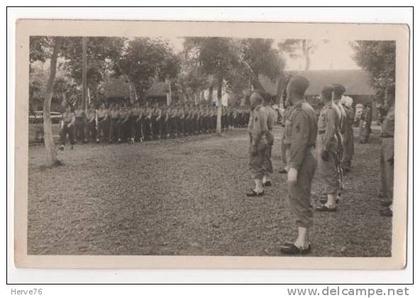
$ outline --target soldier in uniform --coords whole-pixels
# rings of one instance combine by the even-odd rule
[[[119,117],[117,123],[117,137],[118,143],[125,142],[127,142],[128,136],[129,125],[130,113],[129,109],[127,108],[125,104],[123,104],[119,109]]]
[[[129,126],[130,136],[130,143],[134,144],[135,142],[140,140],[140,136],[139,131],[140,133],[140,127],[138,119],[140,114],[140,110],[139,103],[135,102],[132,107],[130,111],[130,117],[129,122],[130,128]]]
[[[86,123],[86,116],[83,108],[82,107],[78,107],[75,111],[75,133],[76,141],[80,143],[86,142],[87,141],[85,137]]]
[[[75,114],[72,110],[72,107],[69,105],[67,105],[66,109],[62,116],[61,127],[60,136],[61,144],[59,148],[60,150],[64,150],[67,134],[71,145],[71,149],[73,149],[74,141],[74,132],[75,118]]]
[[[169,115],[168,114],[168,109],[166,105],[163,105],[161,109],[160,128],[160,139],[165,139],[167,138],[168,124]]]
[[[353,102],[352,98],[347,96],[343,96],[341,100],[342,105],[346,113],[346,117],[344,130],[343,135],[343,152],[342,165],[344,173],[350,172],[352,160],[354,153],[354,141],[353,134],[354,112],[352,106]]]
[[[288,186],[288,195],[290,208],[296,219],[296,223],[298,234],[294,243],[286,243],[281,248],[282,253],[291,255],[306,254],[310,252],[311,248],[309,241],[309,233],[308,229],[313,225],[313,215],[311,203],[311,189],[313,177],[316,169],[315,147],[317,131],[317,124],[316,115],[312,107],[305,101],[304,96],[310,82],[305,77],[299,76],[294,76],[289,81],[287,87],[287,97],[288,101],[293,107],[291,113],[291,117],[290,156],[288,162],[288,172],[287,176]]]
[[[336,165],[336,169],[338,173],[339,182],[339,186],[338,199],[342,198],[341,197],[341,191],[343,188],[343,179],[344,173],[342,165],[342,161],[344,150],[344,134],[346,119],[347,118],[345,110],[341,103],[341,99],[345,91],[345,87],[340,84],[333,84],[333,107],[335,108],[338,115],[338,125],[336,134],[337,134],[338,145],[337,154]]]
[[[262,94],[258,92],[254,92],[251,96],[250,100],[251,102],[251,117],[249,123],[250,147],[249,151],[250,157],[249,163],[252,175],[255,182],[255,188],[248,192],[247,196],[251,197],[264,195],[263,178],[266,171],[265,168],[266,165],[265,160],[267,155],[268,145],[268,141],[267,137],[268,131],[267,123],[268,119],[268,114],[263,104],[263,98]]]
[[[382,141],[381,148],[380,164],[381,174],[381,184],[384,196],[384,200],[380,204],[386,208],[380,211],[381,216],[389,217],[393,215],[392,207],[393,197],[393,188],[394,166],[394,141],[395,119],[395,87],[390,87],[388,90],[387,99],[385,102],[385,107],[388,111],[384,120],[383,119],[381,137]]]
[[[339,189],[339,179],[336,165],[338,146],[338,140],[337,131],[339,124],[339,117],[333,105],[332,98],[334,91],[334,86],[325,86],[321,93],[321,99],[324,104],[319,116],[318,123],[317,151],[318,169],[319,176],[327,194],[327,199],[326,203],[316,208],[317,211],[336,211],[337,196]]]
[[[109,112],[104,103],[102,103],[99,108],[96,112],[96,117],[97,135],[96,142],[99,143],[100,141],[104,142],[106,137],[109,137],[109,129],[110,131],[109,124]]]
[[[144,128],[143,128],[145,140],[151,140],[152,136],[152,125],[151,121],[152,117],[152,109],[147,105],[146,104],[144,111],[143,120],[144,118]]]
[[[283,119],[284,127],[283,133],[281,141],[281,155],[284,166],[282,169],[280,169],[279,173],[283,174],[287,174],[288,171],[287,166],[289,157],[291,137],[291,112],[293,108],[293,106],[291,105],[287,105],[284,115]]]
[[[265,172],[263,178],[263,186],[272,186],[271,175],[273,172],[273,167],[271,158],[272,154],[272,149],[274,142],[273,128],[276,121],[276,113],[272,106],[271,98],[268,96],[264,96],[264,106],[267,112],[267,130],[268,128],[267,139],[268,147],[266,151],[266,155],[265,160],[266,165],[264,166]]]
[[[117,141],[118,139],[118,129],[119,115],[120,113],[118,104],[114,104],[111,106],[110,113],[110,119],[109,138],[109,143],[112,143]]]
[[[96,111],[93,105],[90,105],[90,106],[87,112],[87,131],[86,129],[87,134],[86,139],[88,139],[93,142],[95,142],[97,133],[96,113]]]
[[[369,141],[370,134],[371,130],[371,126],[372,114],[371,109],[369,104],[365,104],[361,115],[360,122],[360,133],[359,142],[362,144],[368,143]]]

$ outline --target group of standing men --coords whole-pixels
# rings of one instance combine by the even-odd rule
[[[354,151],[353,128],[354,118],[353,103],[350,97],[344,96],[345,87],[339,84],[332,84],[323,88],[321,94],[323,106],[319,116],[305,99],[305,93],[310,83],[305,77],[296,76],[290,79],[286,89],[288,106],[285,112],[284,118],[285,130],[281,141],[282,149],[282,157],[286,167],[280,171],[287,174],[288,194],[290,208],[296,219],[298,234],[296,241],[285,243],[281,248],[282,253],[295,255],[309,253],[311,249],[307,230],[313,225],[313,208],[311,202],[311,190],[312,182],[316,169],[325,189],[326,198],[322,197],[319,205],[314,209],[321,212],[335,212],[343,186],[343,176],[350,171]],[[270,174],[273,170],[270,159],[274,138],[271,131],[272,121],[269,105],[264,105],[264,96],[262,92],[255,91],[251,97],[251,113],[249,125],[250,141],[250,167],[256,186],[246,195],[251,196],[264,196],[264,186],[271,186]],[[393,140],[394,132],[394,89],[390,88],[387,93],[386,104],[389,108],[382,127],[381,176],[381,194],[386,198],[381,204],[387,208],[381,211],[381,215],[392,216],[394,144]]]
[[[211,133],[216,131],[217,117],[217,107],[208,105],[180,104],[169,106],[156,104],[152,106],[147,105],[142,106],[137,102],[131,105],[121,104],[111,104],[108,109],[104,103],[97,109],[92,105],[86,110],[79,108],[74,111],[71,106],[67,106],[63,115],[60,135],[61,141],[60,149],[64,149],[67,138],[72,146],[76,141],[80,143],[94,142],[101,143],[120,143],[127,142],[132,143],[158,139],[164,139],[199,134]],[[249,111],[242,107],[222,107],[222,131],[235,127],[246,127],[249,117]]]

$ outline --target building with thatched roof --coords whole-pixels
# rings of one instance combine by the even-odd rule
[[[103,88],[102,90],[103,96],[106,102],[110,102],[129,101],[130,99],[130,88],[129,83],[125,78],[121,77],[113,78],[115,77],[108,77],[103,84]]]
[[[370,76],[366,71],[354,69],[356,70],[313,70],[297,72],[290,72],[290,74],[295,75],[299,74],[305,77],[309,80],[310,84],[306,92],[307,96],[316,96],[320,95],[322,88],[325,86],[336,83],[343,85],[346,89],[345,94],[353,98],[354,102],[360,102],[364,103],[371,102],[376,94],[376,93],[370,84]]]

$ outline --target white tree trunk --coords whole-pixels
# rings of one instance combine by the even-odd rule
[[[61,38],[54,38],[54,47],[53,52],[50,63],[50,72],[45,96],[43,106],[43,120],[44,138],[44,142],[47,153],[47,166],[52,166],[58,163],[56,150],[53,137],[52,126],[50,115],[51,109],[51,103],[53,95],[53,90],[55,79],[56,73],[56,69],[58,53],[61,43]]]
[[[223,84],[223,80],[222,78],[218,80],[217,93],[217,122],[216,131],[219,136],[222,132],[222,92]]]

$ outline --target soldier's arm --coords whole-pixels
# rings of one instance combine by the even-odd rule
[[[326,128],[322,150],[324,151],[326,150],[330,150],[334,140],[337,130],[338,118],[335,111],[333,109],[329,109],[326,114]]]
[[[309,124],[310,124],[304,112],[302,111],[296,113],[296,114],[292,120],[292,131],[290,149],[290,155],[288,167],[293,168],[299,170],[299,169],[303,162],[308,145],[310,129]]]
[[[72,119],[68,126],[69,127],[74,125],[75,121],[75,115],[73,112],[72,117]]]

